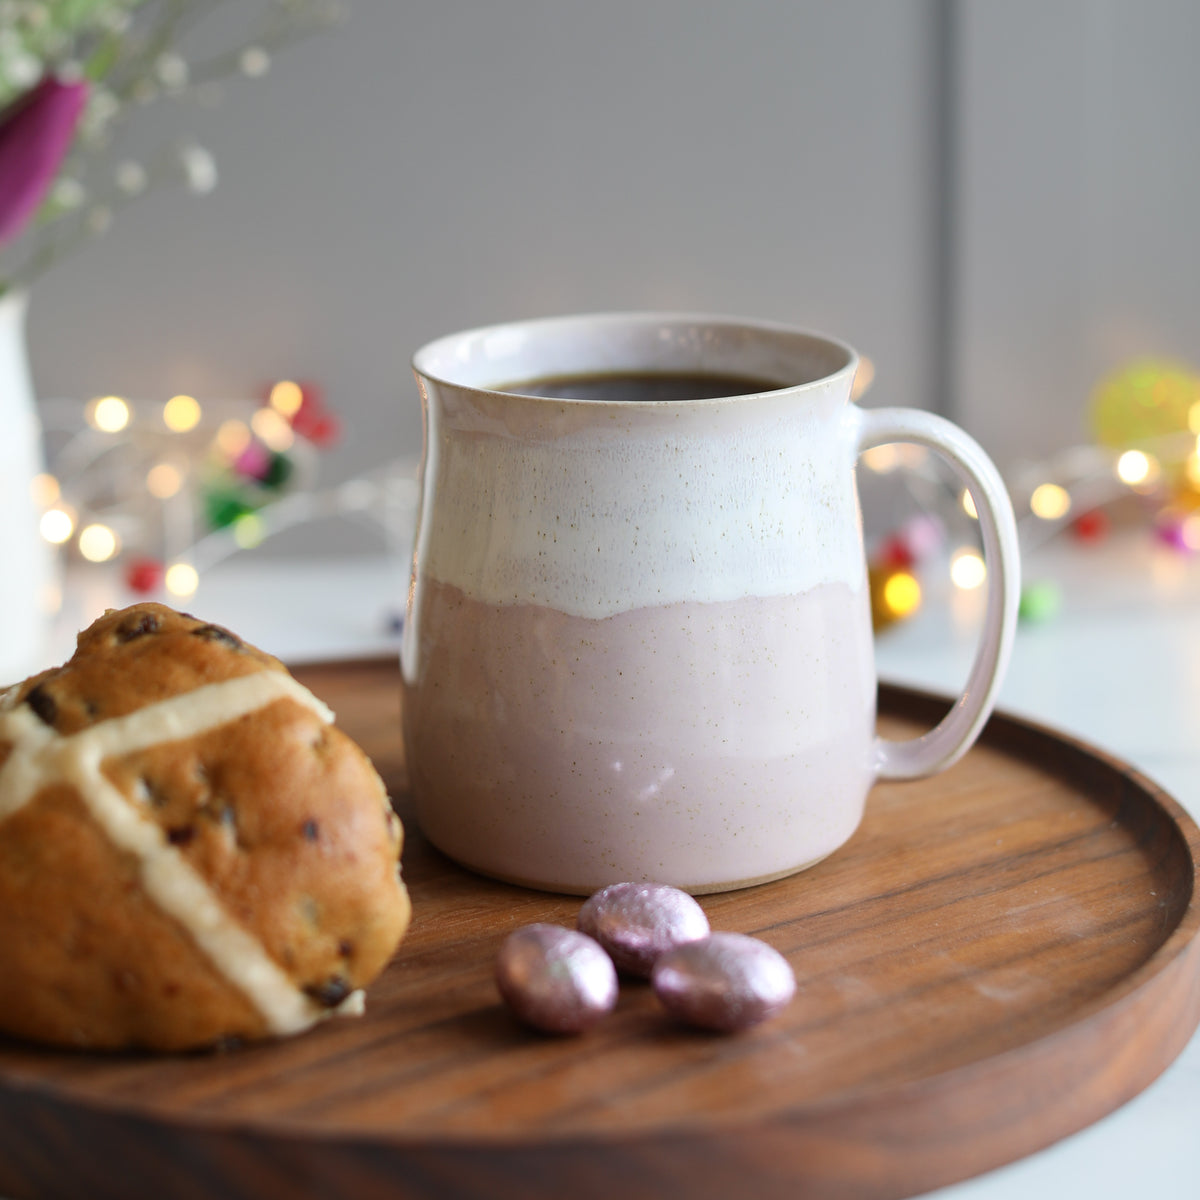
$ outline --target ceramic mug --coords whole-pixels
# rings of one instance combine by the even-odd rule
[[[922,410],[860,409],[849,401],[858,356],[845,344],[776,324],[687,314],[592,315],[521,322],[460,333],[427,344],[414,357],[425,422],[420,502],[401,656],[405,747],[418,824],[436,846],[461,864],[493,877],[553,891],[585,893],[618,880],[655,880],[698,892],[737,888],[791,874],[827,857],[855,832],[873,781],[914,778],[941,770],[965,754],[991,711],[1013,641],[1019,592],[1016,530],[1005,487],[980,447],[952,423]],[[971,490],[979,515],[988,574],[986,623],[966,690],[940,725],[921,738],[894,744],[875,735],[876,674],[854,460],[867,447],[899,441],[923,444],[943,455]],[[557,389],[582,395],[598,380],[682,374],[747,378],[757,381],[705,399],[585,399],[539,396],[547,379],[567,380]]]

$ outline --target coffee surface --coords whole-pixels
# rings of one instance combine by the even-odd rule
[[[706,372],[616,372],[543,377],[506,384],[497,389],[509,393],[549,398],[618,402],[673,402],[738,396],[778,390],[788,385],[773,380],[757,377]]]

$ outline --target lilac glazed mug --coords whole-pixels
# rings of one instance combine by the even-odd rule
[[[1012,645],[1020,588],[1014,516],[1000,476],[978,445],[952,423],[919,409],[860,409],[849,401],[858,356],[840,342],[777,324],[689,314],[632,313],[533,320],[463,332],[427,344],[414,357],[425,422],[420,504],[401,653],[405,745],[417,820],[431,842],[459,863],[488,876],[547,890],[583,894],[618,880],[655,880],[699,893],[749,886],[800,871],[837,850],[857,828],[873,781],[923,777],[952,765],[971,746],[991,711]],[[986,620],[966,690],[943,721],[922,738],[890,743],[875,734],[876,673],[855,462],[862,450],[894,441],[920,443],[944,455],[976,500],[988,572]]]

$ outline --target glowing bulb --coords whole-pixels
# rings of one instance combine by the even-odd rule
[[[890,472],[898,466],[900,459],[897,447],[891,444],[886,444],[871,448],[863,452],[862,459],[868,469],[881,474]]]
[[[75,523],[71,514],[61,508],[51,508],[42,515],[39,526],[42,537],[51,544],[60,545],[66,543],[71,537],[74,531]]]
[[[58,481],[52,474],[42,473],[34,476],[30,484],[30,494],[36,506],[45,509],[55,504],[61,496],[61,489]]]
[[[130,407],[122,398],[115,396],[97,398],[88,406],[87,419],[95,428],[103,432],[112,433],[120,432],[128,425],[131,418]]]
[[[164,423],[171,431],[181,433],[192,430],[199,424],[202,414],[200,405],[193,397],[186,395],[177,395],[166,402],[163,408],[162,415]]]
[[[270,406],[286,418],[290,418],[298,412],[303,403],[303,392],[299,385],[292,381],[285,380],[277,383],[272,387],[269,397]]]
[[[875,368],[871,359],[865,356],[860,356],[859,362],[851,389],[851,401],[856,401],[870,388],[875,376]]]
[[[63,599],[61,586],[56,581],[50,581],[43,585],[38,601],[42,611],[50,615],[55,615],[62,609]]]
[[[968,517],[972,519],[978,519],[978,512],[973,498],[969,490],[964,489],[960,498],[961,507]]]
[[[241,420],[232,419],[223,422],[216,434],[216,445],[225,456],[230,459],[236,459],[246,450],[252,440],[252,436],[248,427]]]
[[[1138,450],[1128,450],[1119,457],[1116,466],[1116,472],[1119,479],[1128,485],[1133,486],[1144,483],[1150,479],[1156,465],[1148,455]]]
[[[92,562],[99,563],[111,559],[119,550],[119,541],[114,531],[108,526],[101,524],[93,524],[87,526],[80,532],[78,542],[80,552],[82,556]]]
[[[956,552],[952,558],[950,568],[951,578],[955,586],[963,590],[973,590],[982,585],[986,578],[986,566],[979,554],[972,550],[963,549]]]
[[[148,491],[158,499],[167,499],[177,494],[183,484],[183,475],[180,469],[172,463],[160,462],[150,469],[146,477],[146,486]]]
[[[180,597],[188,597],[196,592],[199,581],[198,574],[194,567],[184,562],[176,562],[167,569],[164,579],[166,589],[173,595]]]
[[[294,435],[291,427],[283,416],[272,408],[259,408],[251,418],[251,427],[256,435],[272,450],[278,452],[286,451],[294,442]]]
[[[1034,490],[1029,501],[1031,511],[1039,518],[1050,521],[1060,519],[1068,513],[1071,507],[1071,499],[1069,493],[1061,486],[1051,483],[1043,483]]]
[[[914,576],[906,572],[900,571],[890,576],[884,585],[883,592],[883,600],[888,609],[898,617],[907,616],[917,608],[921,599],[921,586]]]
[[[899,446],[898,451],[901,464],[906,467],[913,470],[921,470],[930,454],[926,447],[912,443],[904,443]]]

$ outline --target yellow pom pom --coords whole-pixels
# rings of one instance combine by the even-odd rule
[[[1200,375],[1182,365],[1165,361],[1145,360],[1133,363],[1103,379],[1092,397],[1091,420],[1094,436],[1099,444],[1117,449],[1144,447],[1155,440],[1174,434],[1200,431]]]
[[[921,589],[918,580],[906,570],[890,567],[871,565],[868,570],[869,591],[873,626],[877,632],[907,617],[917,610],[921,602]]]

